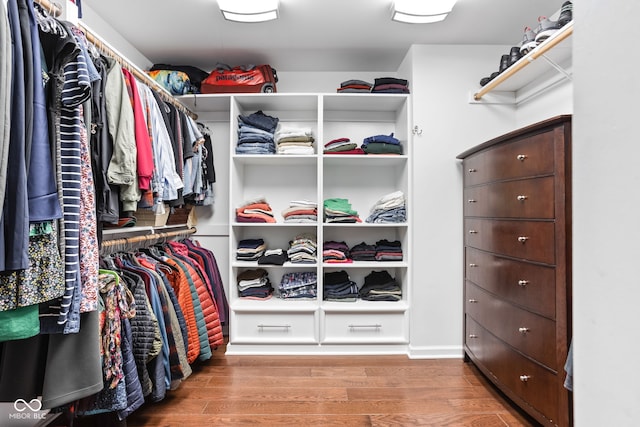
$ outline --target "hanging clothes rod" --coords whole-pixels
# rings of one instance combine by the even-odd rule
[[[101,250],[103,249],[117,247],[127,247],[144,246],[138,244],[142,243],[147,244],[152,242],[156,243],[165,240],[177,237],[185,237],[193,234],[198,230],[194,227],[191,228],[165,232],[160,232],[152,234],[121,238],[103,241],[101,245]]]
[[[195,120],[199,117],[180,102],[169,92],[146,73],[127,59],[115,49],[90,29],[83,23],[79,21],[78,26],[85,34],[88,41],[106,55],[111,57],[132,73],[136,77],[143,82],[157,91],[168,102]],[[49,0],[34,0],[34,2],[39,4],[54,16],[60,16],[62,12],[60,5]]]
[[[51,15],[57,17],[61,15],[62,11],[61,6],[58,4],[48,0],[33,0],[35,1],[33,2],[38,4],[48,11]]]

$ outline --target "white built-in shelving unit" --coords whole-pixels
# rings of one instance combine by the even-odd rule
[[[409,312],[411,305],[411,168],[412,134],[410,128],[410,96],[397,94],[276,94],[201,95],[183,98],[187,105],[202,117],[225,117],[227,107],[230,128],[229,189],[229,290],[230,316],[228,354],[368,354],[407,353],[409,338]],[[278,119],[283,125],[312,128],[315,151],[312,155],[259,155],[235,154],[238,115],[248,115],[259,110]],[[237,277],[243,270],[265,268],[275,289],[283,275],[295,271],[315,271],[318,278],[318,297],[312,300],[281,299],[276,296],[267,300],[251,300],[238,297]],[[361,287],[365,276],[374,271],[387,271],[402,288],[402,299],[396,302],[382,301],[328,302],[323,299],[323,277],[326,272],[344,270]],[[300,234],[314,234],[318,244],[318,258],[315,264],[260,265],[236,260],[235,253],[240,239],[263,238],[270,249],[277,248],[287,249],[290,241]],[[350,247],[362,242],[373,244],[382,239],[402,241],[403,260],[394,262],[376,261],[333,264],[322,262],[322,243],[329,240],[343,241]],[[324,143],[346,136],[359,145],[368,136],[391,133],[400,140],[404,150],[402,155],[323,155]],[[364,221],[375,203],[382,197],[395,191],[403,191],[407,201],[407,223],[370,224]],[[257,196],[264,196],[275,214],[277,223],[235,223],[235,208]],[[345,197],[359,214],[362,223],[323,223],[322,207],[324,199]],[[318,223],[285,223],[281,214],[291,200],[314,200],[318,205]]]

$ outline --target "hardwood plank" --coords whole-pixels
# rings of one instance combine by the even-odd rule
[[[300,426],[347,427],[372,426],[368,416],[348,415],[315,415],[305,416],[303,420],[298,416],[284,415],[267,415],[257,416],[253,415],[226,416],[202,415],[181,416],[167,415],[151,415],[128,423],[128,427],[160,426],[164,427],[207,426],[287,426]]]
[[[239,399],[254,400],[277,401],[324,401],[347,400],[347,394],[346,389],[337,387],[333,389],[329,387],[314,389],[308,387],[300,388],[292,388],[284,386],[274,387],[234,387],[224,388],[211,387],[207,388],[185,389],[183,396],[191,398],[227,399],[234,400]]]
[[[210,401],[205,409],[204,413],[209,414],[282,414],[297,414],[302,415],[315,414],[366,415],[377,414],[381,415],[388,414],[418,414],[449,413],[454,410],[448,401],[444,400],[426,402],[422,400],[401,400],[375,401],[371,400],[358,402],[350,401],[336,401],[320,402],[316,401],[300,402],[274,402],[252,401]]]
[[[415,415],[371,416],[371,427],[404,426],[417,426],[440,427],[452,426],[453,427],[507,427],[508,424],[496,414],[467,415],[448,414],[436,416],[432,415],[426,416]]]

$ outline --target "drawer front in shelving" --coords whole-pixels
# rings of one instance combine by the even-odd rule
[[[464,200],[465,204],[464,215],[469,216],[519,218],[538,218],[549,219],[554,218],[554,177],[548,177],[493,183],[464,189]]]
[[[283,312],[277,313],[265,312],[250,312],[234,313],[231,324],[233,340],[234,343],[271,343],[312,344],[317,343],[317,312]]]
[[[555,238],[554,223],[549,221],[490,220],[467,218],[465,222],[465,244],[472,247],[513,257],[550,264],[555,264]]]
[[[465,312],[489,331],[518,350],[553,370],[558,370],[555,351],[556,347],[550,343],[555,343],[555,322],[517,307],[488,293],[467,281],[465,289]]]
[[[508,301],[512,302],[551,319],[555,319],[556,305],[555,298],[556,287],[555,268],[543,266],[521,261],[512,260],[496,256],[492,254],[467,247],[465,251],[465,278],[490,292]]]
[[[550,174],[554,173],[554,131],[548,131],[505,145],[499,145],[473,155],[465,159],[463,164],[464,170],[464,185],[469,186],[497,180],[510,179]]]
[[[323,343],[332,344],[365,343],[407,343],[406,329],[405,325],[406,321],[406,317],[405,313],[327,313],[325,314]]]
[[[557,375],[523,356],[509,347],[467,316],[466,321],[466,346],[480,364],[489,370],[499,385],[506,388],[525,401],[548,420],[556,423],[558,419],[558,382]]]

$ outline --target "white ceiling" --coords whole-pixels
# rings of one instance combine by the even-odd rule
[[[550,16],[558,11],[563,0],[460,0],[445,21],[439,23],[414,25],[393,22],[390,18],[391,0],[280,0],[280,16],[278,20],[262,23],[246,24],[229,22],[223,19],[215,0],[83,0],[82,5],[100,16],[153,63],[167,63],[177,65],[193,65],[209,71],[219,62],[235,65],[266,63],[281,71],[396,71],[411,44],[476,44],[519,45],[525,26],[535,26],[539,15]]]

